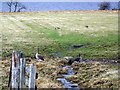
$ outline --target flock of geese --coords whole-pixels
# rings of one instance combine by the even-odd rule
[[[83,60],[80,54],[76,57],[64,57],[63,59],[67,60],[69,65],[71,65],[74,61],[81,62]],[[35,54],[35,58],[36,60],[42,62],[40,61],[44,61],[44,56],[42,56],[39,52],[39,48],[36,49],[37,52]],[[20,51],[19,54],[19,59],[20,57],[23,58],[24,57],[22,51]],[[17,55],[14,56],[17,57]]]
[[[82,56],[79,54],[78,56],[74,57],[67,57],[67,56],[62,58],[65,60],[67,60],[67,61],[70,66],[73,62],[77,61],[75,62],[82,62],[86,60],[83,60]],[[40,62],[45,60],[43,54],[42,56],[39,52],[39,47],[38,49],[37,47],[36,52],[34,56],[34,57],[37,61],[41,61]],[[23,51],[17,52],[19,53],[18,56],[16,52],[14,58],[17,60],[18,57],[21,58],[25,57],[24,56],[22,52]],[[116,63],[120,63],[119,61],[114,61],[114,60],[110,62],[114,63],[112,62]],[[13,52],[15,52],[14,50]],[[107,61],[106,60],[106,62],[107,62]]]
[[[78,56],[73,58],[74,57],[65,57],[63,58],[67,60],[69,65],[71,65],[74,61],[81,62],[82,60],[82,58],[80,54]],[[39,48],[37,48],[37,53],[36,51],[35,58],[39,61],[44,61],[44,57],[40,54],[39,53]]]

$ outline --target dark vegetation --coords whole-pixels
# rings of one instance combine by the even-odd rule
[[[99,5],[99,10],[109,10],[111,6],[110,2],[101,2]]]
[[[7,5],[9,9],[9,12],[21,12],[21,10],[26,9],[27,9],[26,6],[21,3],[22,2],[10,0],[10,2],[6,2]]]

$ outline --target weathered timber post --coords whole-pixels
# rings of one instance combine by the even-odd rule
[[[18,90],[18,79],[19,81],[18,76],[18,68],[13,68],[12,71],[12,82],[11,80],[12,84],[12,89],[14,89]]]
[[[29,90],[35,90],[35,86],[36,74],[36,66],[33,65],[35,64],[30,64],[30,73],[29,77],[30,75],[29,80]]]
[[[12,90],[22,90],[26,88],[28,88],[25,86],[29,86],[28,87],[29,90],[35,90],[36,73],[36,66],[34,64],[30,64],[30,67],[26,67],[26,61],[24,57],[23,59],[23,54],[18,53],[20,54],[16,53],[18,52],[13,51],[12,56],[12,57],[11,65],[10,72],[9,82],[8,87],[9,85]]]
[[[20,89],[25,88],[24,83],[25,85],[25,71],[26,63],[24,58],[20,58],[20,80],[19,87]]]
[[[16,68],[16,64],[15,55],[16,54],[13,50],[12,57],[12,66],[11,79],[11,85],[12,89],[16,89],[17,90],[18,88],[18,82],[19,78],[18,80],[19,76],[18,78],[19,71],[17,66]]]

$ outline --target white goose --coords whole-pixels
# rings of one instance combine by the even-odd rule
[[[39,48],[37,48],[37,52],[35,56],[38,61],[44,61],[43,55],[42,57],[39,53]]]

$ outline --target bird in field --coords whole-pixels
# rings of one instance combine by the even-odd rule
[[[39,54],[39,48],[37,48],[37,51],[35,57],[38,61],[44,61],[44,57],[43,56]]]
[[[80,54],[78,56],[74,58],[70,58],[68,62],[69,66],[70,65],[73,63],[75,62],[73,61],[82,62],[83,59],[82,58]]]
[[[88,26],[84,26],[87,28],[88,28]]]
[[[74,59],[74,61],[81,62],[82,60],[82,58],[80,54]]]

